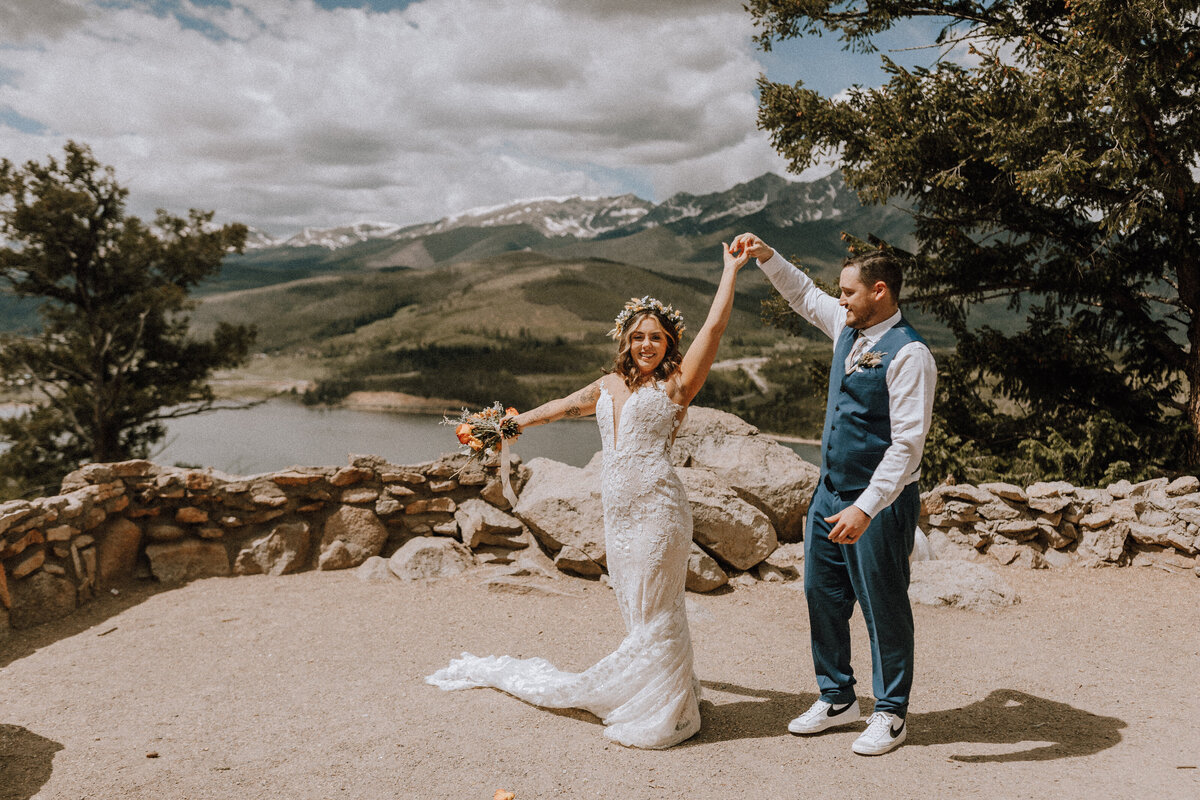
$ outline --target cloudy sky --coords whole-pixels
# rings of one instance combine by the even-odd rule
[[[144,216],[161,206],[179,214],[190,207],[216,209],[219,220],[240,220],[276,235],[364,219],[405,224],[431,220],[468,208],[536,196],[635,194],[659,202],[677,191],[714,192],[769,171],[785,174],[785,164],[755,125],[755,77],[804,84],[828,94],[852,84],[880,84],[879,56],[842,53],[833,37],[792,41],[765,55],[754,48],[752,22],[736,0],[45,0],[0,0],[0,156],[19,162],[59,153],[67,138],[86,143],[131,191],[130,210]],[[901,63],[931,63],[937,52],[896,50],[930,41],[930,29],[910,26],[879,42]]]

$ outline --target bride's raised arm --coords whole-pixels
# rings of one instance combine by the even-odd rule
[[[523,430],[528,427],[549,423],[565,417],[580,417],[594,414],[597,401],[600,396],[601,378],[566,397],[549,401],[531,410],[518,415],[515,419],[519,428]]]
[[[705,322],[683,358],[675,383],[674,400],[686,406],[692,401],[706,380],[731,313],[737,272],[747,263],[750,257],[749,251],[744,249],[739,255],[734,256],[728,244],[722,243],[724,266],[722,277]]]

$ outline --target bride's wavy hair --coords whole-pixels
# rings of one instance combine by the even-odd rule
[[[634,389],[641,383],[666,380],[677,370],[682,361],[682,355],[679,348],[680,342],[680,335],[674,323],[663,315],[650,310],[643,310],[631,316],[622,327],[618,341],[618,350],[614,360],[612,372],[620,375],[628,388]],[[668,343],[666,352],[661,362],[649,376],[643,377],[632,354],[632,334],[642,320],[650,316],[657,320],[666,334]]]

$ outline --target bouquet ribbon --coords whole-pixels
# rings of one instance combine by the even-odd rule
[[[510,477],[511,469],[510,465],[511,461],[508,439],[502,436],[500,447],[500,457],[501,483],[503,495],[513,509],[517,506],[518,499],[511,485]]]

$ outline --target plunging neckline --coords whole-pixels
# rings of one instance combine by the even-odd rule
[[[681,409],[685,407],[674,401],[666,391],[661,386],[661,382],[657,382],[641,384],[637,389],[630,391],[629,395],[623,400],[618,411],[615,398],[605,383],[601,383],[601,391],[609,397],[611,411],[613,418],[613,441],[612,450],[617,451],[621,440],[620,433],[620,426],[624,419],[624,411],[635,395],[639,394],[642,390],[647,388],[658,391],[665,395],[669,403],[677,409]],[[678,416],[676,424],[678,426]]]

